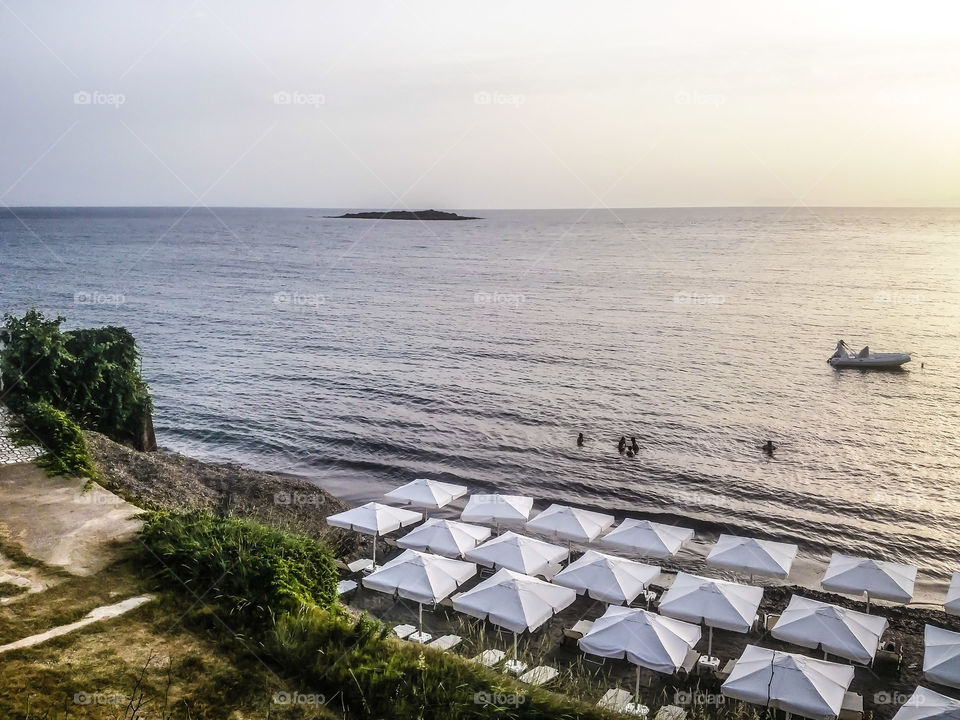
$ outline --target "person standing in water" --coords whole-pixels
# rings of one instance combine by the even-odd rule
[[[578,433],[577,444],[578,447],[582,447],[584,444],[584,436],[582,432]]]
[[[624,454],[626,446],[626,438],[622,435],[618,444],[618,451],[620,454]]]
[[[631,448],[634,454],[635,455],[639,453],[639,449],[640,449],[636,439],[634,435],[631,438]]]
[[[775,448],[774,444],[772,440],[767,440],[763,446],[763,450],[768,456],[772,456]]]

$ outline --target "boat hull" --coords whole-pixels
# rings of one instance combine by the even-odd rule
[[[900,367],[911,360],[910,354],[890,353],[876,353],[863,358],[855,357],[829,358],[828,362],[834,367],[839,368],[882,369],[891,369]]]

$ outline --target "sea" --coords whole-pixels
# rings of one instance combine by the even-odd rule
[[[555,502],[695,527],[705,547],[722,532],[798,543],[802,558],[822,565],[833,551],[917,564],[925,581],[942,585],[960,566],[960,209],[798,208],[459,210],[480,220],[445,221],[333,219],[344,209],[165,208],[16,208],[0,211],[0,309],[17,315],[32,307],[66,318],[64,328],[121,324],[137,336],[144,374],[153,392],[158,443],[165,450],[304,477],[354,503],[378,498],[391,488],[420,476],[467,485],[472,491],[532,494],[540,508]],[[836,371],[826,361],[841,338],[856,349],[912,353],[913,360],[899,372]],[[617,453],[619,437],[639,443],[636,458]],[[777,446],[771,457],[761,450],[768,438]]]

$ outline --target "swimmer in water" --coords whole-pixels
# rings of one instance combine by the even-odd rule
[[[634,451],[631,449],[627,449],[626,454],[627,457],[632,458],[634,457]]]
[[[639,453],[639,446],[634,435],[631,438],[631,448],[633,452],[635,455]]]
[[[582,432],[578,433],[577,444],[578,447],[582,447],[584,444],[584,437]]]
[[[775,448],[774,444],[772,440],[767,440],[763,446],[763,451],[768,455],[772,456]]]
[[[618,444],[618,450],[620,454],[623,454],[625,450],[626,446],[626,440],[624,436],[621,436],[621,437]]]

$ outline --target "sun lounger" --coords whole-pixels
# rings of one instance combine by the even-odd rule
[[[513,674],[518,676],[524,673],[529,667],[527,663],[523,662],[515,658],[504,663],[502,670],[505,672]]]
[[[546,568],[539,574],[548,581],[551,581],[563,568],[562,564],[556,563],[558,564],[548,564]]]
[[[736,660],[731,659],[727,661],[723,668],[715,673],[717,679],[724,682],[729,678],[736,664]]]
[[[558,670],[552,667],[546,666],[536,666],[519,677],[519,681],[536,687],[542,686],[554,680],[559,674]]]
[[[764,626],[764,630],[768,632],[772,630],[780,619],[780,614],[776,614],[770,613],[765,616]]]
[[[334,562],[335,567],[339,572],[347,573],[351,572],[349,566],[340,558],[336,558]]]
[[[677,674],[686,676],[690,674],[694,669],[696,667],[700,657],[700,653],[692,649],[689,650],[677,672]]]
[[[396,548],[399,547],[396,539],[388,537],[384,538],[383,537],[384,543],[390,547]]]
[[[362,558],[352,562],[347,565],[349,572],[356,573],[371,570],[373,569],[373,560],[370,558]]]
[[[576,644],[579,639],[589,632],[593,625],[593,621],[581,620],[574,624],[572,628],[562,628],[563,642],[566,644]]]
[[[462,637],[455,635],[444,635],[428,643],[428,647],[435,648],[444,651],[448,651],[460,644],[462,641]]]
[[[657,712],[654,720],[685,720],[687,714],[687,710],[681,707],[674,705],[664,705]]]
[[[852,692],[846,692],[844,698],[838,718],[838,720],[862,720],[863,716],[863,696]]]
[[[497,649],[487,649],[472,659],[473,661],[491,669],[502,662],[506,656],[504,651]]]
[[[417,631],[417,628],[411,625],[404,624],[393,627],[392,631],[399,639],[405,639]]]
[[[343,580],[338,582],[337,590],[339,598],[345,599],[356,591],[358,587],[357,581],[352,580]]]
[[[632,694],[622,689],[609,689],[597,703],[597,707],[615,712],[623,712],[624,708],[631,702],[633,698]]]

